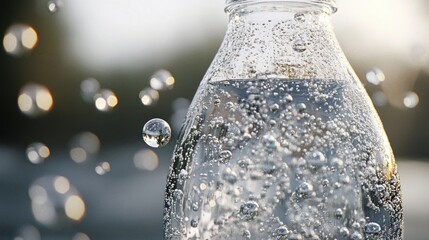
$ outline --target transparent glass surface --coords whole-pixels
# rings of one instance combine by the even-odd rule
[[[336,40],[330,24],[330,10],[312,1],[300,1],[296,3],[289,1],[252,1],[252,4],[236,4],[227,10],[230,15],[230,21],[224,42],[204,78],[194,98],[178,139],[174,154],[166,189],[164,224],[166,239],[395,239],[402,239],[402,205],[399,179],[393,154],[379,118],[367,94],[347,61]]]

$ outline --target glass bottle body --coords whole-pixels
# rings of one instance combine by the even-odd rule
[[[380,121],[365,91],[341,51],[327,20],[330,15],[318,6],[293,6],[289,3],[274,3],[243,8],[230,12],[231,20],[225,40],[201,84],[192,104],[177,143],[167,186],[165,216],[165,237],[169,239],[402,239],[402,210],[399,180],[392,151]]]

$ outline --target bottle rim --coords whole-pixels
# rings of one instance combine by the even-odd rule
[[[227,12],[231,12],[236,6],[243,5],[251,5],[261,3],[282,3],[301,4],[309,4],[318,5],[322,7],[325,7],[331,10],[331,13],[335,13],[337,10],[336,0],[226,0],[226,6],[225,11]]]

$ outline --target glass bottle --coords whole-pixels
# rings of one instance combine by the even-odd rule
[[[225,38],[197,91],[180,134],[175,150],[166,189],[164,221],[166,239],[384,239],[402,239],[403,223],[400,183],[393,154],[380,120],[364,88],[345,57],[335,37],[330,20],[336,9],[334,0],[228,0],[226,10],[230,18]]]

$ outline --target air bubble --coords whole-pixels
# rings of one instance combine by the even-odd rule
[[[409,91],[410,92],[406,92],[404,96],[403,101],[404,106],[411,109],[411,108],[415,108],[418,104],[419,102],[419,97],[415,92]]]
[[[56,12],[60,10],[63,6],[63,2],[60,0],[50,0],[47,5],[49,12],[55,13]]]
[[[275,234],[276,238],[274,239],[279,240],[286,240],[289,233],[289,231],[287,227],[285,226],[281,226],[275,230]]]
[[[259,205],[254,201],[248,201],[240,206],[240,216],[242,220],[246,221],[250,221],[254,219],[258,214],[259,210]]]
[[[296,13],[294,17],[295,21],[302,23],[305,22],[305,14],[303,13]]]
[[[229,168],[225,169],[222,175],[222,179],[231,184],[235,184],[237,182],[238,178],[236,173]]]
[[[297,52],[301,52],[299,53],[306,51],[308,46],[308,42],[306,42],[300,39],[296,40],[293,44],[293,49]]]
[[[26,150],[26,154],[29,161],[34,164],[39,164],[44,163],[44,162],[50,155],[50,150],[45,144],[38,142],[36,142],[29,145]]]
[[[150,146],[156,148],[160,147],[164,147],[169,141],[171,137],[171,129],[168,123],[162,119],[157,118],[149,120],[144,126],[143,129],[143,140]]]
[[[341,236],[344,237],[348,237],[350,233],[347,227],[341,227],[339,231]]]
[[[324,154],[322,152],[318,151],[314,151],[314,152],[309,153],[306,158],[306,160],[310,165],[318,167],[322,166],[326,164],[326,158]]]
[[[342,209],[340,208],[338,208],[336,209],[334,214],[337,219],[339,219],[343,217],[344,213]]]
[[[300,103],[296,105],[298,111],[302,113],[303,112],[307,109],[306,105],[304,103]]]
[[[379,224],[374,222],[369,222],[371,223],[366,224],[364,229],[366,233],[371,234],[375,234],[380,232],[381,230],[381,228]]]
[[[23,24],[14,24],[7,29],[3,39],[3,47],[7,53],[13,56],[20,56],[27,53],[34,48],[38,41],[38,37],[36,31],[30,26]]]
[[[225,163],[229,161],[232,157],[232,152],[228,150],[223,150],[219,153],[220,161],[220,162]]]
[[[370,68],[366,73],[366,80],[370,83],[374,85],[378,85],[385,80],[385,76],[382,70],[378,68]]]
[[[152,75],[150,79],[150,85],[153,89],[162,91],[163,90],[168,90],[173,88],[175,81],[175,79],[169,71],[162,69],[164,70],[159,70]]]
[[[37,117],[41,115],[45,114],[50,111],[53,105],[53,99],[51,94],[49,90],[45,86],[37,84],[31,83],[25,85],[20,91],[18,98],[18,106],[21,112],[28,116],[33,117]]]
[[[139,92],[139,97],[143,105],[147,106],[151,106],[156,104],[159,99],[159,92],[151,88],[146,88]]]

